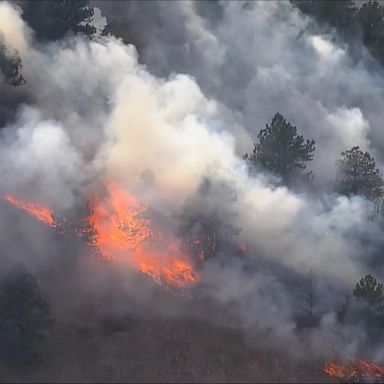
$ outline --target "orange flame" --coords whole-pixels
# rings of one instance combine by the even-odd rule
[[[343,382],[350,382],[348,381],[356,382],[360,381],[377,382],[384,382],[384,368],[380,366],[366,361],[358,358],[354,358],[350,359],[350,363],[346,365],[341,365],[334,362],[328,361],[325,364],[323,370],[328,376],[335,378]]]
[[[128,251],[134,251],[139,245],[150,236],[149,220],[145,219],[143,215],[147,208],[145,204],[139,204],[135,198],[119,188],[116,184],[111,183],[107,186],[108,198],[104,201],[99,202],[95,201],[91,202],[92,215],[89,218],[89,223],[93,226],[97,233],[94,244],[105,258],[112,259],[115,257],[119,250]]]
[[[187,261],[188,257],[182,250],[181,242],[153,227],[151,221],[145,216],[149,205],[141,203],[134,197],[121,188],[115,183],[110,183],[106,186],[107,198],[101,201],[95,199],[90,205],[92,214],[76,226],[81,229],[74,232],[78,236],[84,236],[89,244],[95,247],[102,257],[109,260],[122,260],[130,262],[135,268],[148,275],[156,282],[171,288],[183,289],[197,282],[198,279],[191,264]],[[55,220],[52,211],[39,205],[24,202],[5,194],[4,199],[16,207],[25,210],[39,220],[52,227],[60,229],[58,224]],[[91,232],[87,222],[95,233],[90,239],[87,233]]]
[[[105,201],[91,202],[92,213],[89,219],[97,234],[93,242],[102,256],[108,259],[124,258],[131,262],[142,272],[150,276],[159,284],[164,284],[171,287],[184,288],[196,282],[197,278],[191,265],[187,262],[187,258],[181,249],[181,244],[152,226],[150,220],[145,217],[148,208],[146,204],[139,203],[136,198],[124,191],[115,183],[108,183],[107,188],[108,197]]]
[[[17,207],[26,211],[33,216],[38,220],[52,227],[56,227],[56,223],[53,214],[53,212],[49,209],[36,204],[22,201],[15,198],[10,195],[6,195],[2,197],[11,204]]]

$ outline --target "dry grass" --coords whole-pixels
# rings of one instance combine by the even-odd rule
[[[326,379],[322,373],[322,362],[318,361],[293,359],[288,351],[269,350],[250,344],[244,333],[231,329],[218,327],[201,321],[181,320],[136,320],[127,322],[127,327],[117,327],[114,332],[106,332],[106,327],[77,328],[67,325],[57,325],[51,339],[44,349],[44,362],[34,369],[14,371],[3,369],[0,378],[7,382],[17,381],[32,382],[191,382],[324,382]],[[113,331],[110,325],[107,330]]]

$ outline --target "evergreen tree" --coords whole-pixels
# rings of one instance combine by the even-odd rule
[[[22,85],[26,82],[21,73],[22,64],[21,60],[17,52],[11,53],[7,48],[2,40],[0,38],[0,70],[5,80],[9,85],[16,86]]]
[[[283,181],[288,184],[293,181],[297,181],[300,177],[309,177],[312,173],[305,173],[306,163],[313,159],[313,153],[315,149],[315,144],[314,140],[305,140],[302,135],[297,134],[297,128],[290,123],[286,121],[280,113],[276,113],[272,119],[272,123],[260,131],[258,137],[259,141],[254,144],[253,154],[245,154],[245,159],[249,161],[254,166],[270,172],[281,177]]]
[[[318,23],[330,25],[338,30],[342,35],[346,35],[355,30],[355,19],[357,8],[353,0],[294,0],[291,2],[304,13],[314,18]]]
[[[362,3],[360,7],[356,7],[356,2],[349,0],[291,0],[292,3],[304,13],[314,18],[319,25],[334,27],[342,38],[349,43],[352,48],[356,41],[361,41],[370,52],[379,62],[384,63],[384,49],[382,48],[384,43],[384,7],[379,1],[367,1]]]
[[[356,195],[361,195],[372,201],[377,202],[384,196],[383,183],[380,170],[376,168],[375,160],[368,152],[364,152],[357,146],[355,146],[350,149],[341,153],[342,158],[336,162],[338,173],[335,183],[336,191],[347,196]]]
[[[384,288],[383,284],[377,282],[375,278],[369,274],[359,280],[354,289],[352,297],[351,299],[348,295],[346,302],[338,313],[338,319],[341,323],[354,325],[358,324],[363,327],[364,327],[371,342],[382,342],[382,329],[384,325]]]
[[[356,17],[359,30],[361,34],[361,38],[365,46],[368,48],[372,55],[382,62],[384,61],[384,50],[383,46],[384,42],[384,7],[376,1],[370,1],[363,4],[357,13]]]
[[[383,310],[384,298],[384,288],[383,284],[377,282],[375,278],[369,274],[364,277],[360,279],[360,280],[356,285],[353,291],[353,296],[357,298],[365,301],[379,310]]]
[[[47,302],[43,299],[37,282],[33,275],[20,266],[8,274],[1,283],[0,290],[0,357],[8,362],[27,363],[32,363],[38,358],[40,342],[46,337],[50,329],[52,323]]]
[[[96,32],[96,28],[92,24],[92,18],[94,13],[93,8],[89,7],[89,2],[86,0],[36,0],[32,1],[27,1],[22,4],[23,10],[23,18],[36,33],[37,38],[43,40],[57,40],[62,38],[69,33],[82,34],[91,37]]]

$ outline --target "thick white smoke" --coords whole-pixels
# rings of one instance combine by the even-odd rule
[[[381,163],[384,142],[381,126],[381,106],[383,102],[382,84],[383,80],[380,69],[375,68],[367,54],[362,47],[359,57],[351,58],[346,47],[331,35],[321,35],[313,30],[309,30],[310,20],[302,15],[288,1],[264,2],[232,2],[215,4],[203,2],[179,2],[176,6],[163,2],[152,5],[138,2],[109,4],[95,1],[112,25],[126,22],[126,28],[118,29],[126,41],[138,40],[142,59],[154,73],[166,75],[174,71],[193,75],[206,94],[210,95],[230,109],[232,116],[243,128],[235,124],[229,127],[236,137],[236,143],[239,153],[249,152],[252,148],[251,143],[277,110],[296,126],[306,137],[315,139],[318,149],[312,165],[319,185],[329,181],[334,175],[334,164],[341,151],[353,145],[359,145],[370,150]]]

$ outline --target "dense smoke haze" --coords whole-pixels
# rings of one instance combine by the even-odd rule
[[[334,193],[330,186],[336,175],[335,164],[341,152],[356,145],[374,155],[379,168],[384,169],[384,133],[381,126],[384,82],[383,71],[362,44],[353,53],[333,29],[325,32],[288,1],[228,2],[203,2],[90,1],[96,11],[94,24],[101,30],[93,40],[75,34],[56,41],[39,41],[32,28],[22,20],[24,2],[0,3],[0,35],[8,51],[19,53],[25,85],[13,88],[0,78],[0,151],[1,193],[48,207],[60,218],[78,219],[87,214],[87,204],[93,199],[107,206],[113,204],[106,185],[112,181],[150,208],[151,219],[173,241],[185,244],[189,237],[200,231],[199,220],[211,219],[227,243],[216,256],[199,263],[189,251],[185,260],[193,266],[199,281],[176,293],[153,282],[118,255],[114,262],[95,255],[77,238],[64,237],[4,201],[0,202],[0,239],[3,274],[19,262],[35,273],[56,317],[62,321],[96,322],[100,318],[135,313],[143,318],[202,319],[208,323],[238,329],[267,347],[289,349],[288,354],[303,357],[309,353],[323,360],[336,354],[357,355],[363,350],[375,361],[384,361],[384,351],[380,344],[368,348],[366,329],[358,324],[340,326],[336,315],[359,278],[372,272],[378,280],[384,279],[384,269],[380,259],[383,247],[382,219],[375,219],[375,204],[361,196],[345,196]],[[309,168],[315,174],[312,188],[288,188],[269,172],[251,172],[243,156],[251,150],[259,132],[278,110],[306,137],[316,140],[316,150]],[[310,270],[316,277],[316,309],[319,325],[304,336],[297,333],[297,318],[301,314]]]
[[[96,2],[111,23],[111,28],[127,19],[125,29],[116,27],[116,31],[126,42],[137,41],[143,61],[153,73],[163,76],[168,76],[173,73],[185,73],[193,76],[204,92],[213,97],[231,111],[234,123],[229,124],[237,139],[239,151],[244,152],[249,151],[249,137],[253,138],[277,110],[281,112],[297,125],[306,135],[315,139],[321,151],[313,161],[318,181],[329,180],[334,172],[334,163],[341,150],[354,144],[370,149],[370,143],[375,142],[378,147],[373,149],[378,157],[383,140],[380,136],[380,108],[382,97],[382,77],[380,71],[370,71],[370,60],[362,47],[359,59],[352,59],[342,44],[338,44],[334,36],[317,34],[310,20],[301,14],[288,2],[256,2],[252,3],[232,2],[221,4],[201,2],[180,2],[176,7],[165,3],[116,2],[112,3]]]

